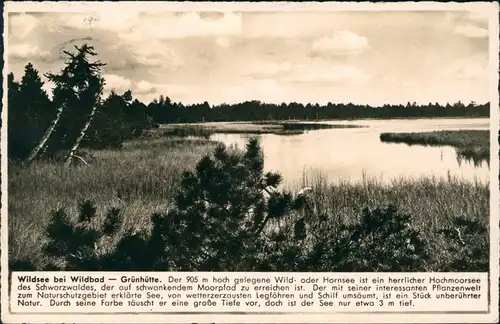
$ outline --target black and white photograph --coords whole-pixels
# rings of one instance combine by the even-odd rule
[[[258,4],[245,10],[179,10],[144,5],[130,9],[116,5],[113,10],[63,11],[57,10],[14,12],[6,13],[5,64],[7,113],[4,118],[7,178],[8,238],[9,271],[215,271],[238,272],[488,272],[490,268],[490,186],[493,158],[490,151],[491,108],[492,70],[499,71],[490,47],[490,13],[477,10],[284,10],[258,10]]]

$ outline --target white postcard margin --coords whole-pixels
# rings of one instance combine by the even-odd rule
[[[446,3],[430,2],[383,3],[357,2],[331,2],[327,3],[311,2],[294,3],[290,2],[269,2],[265,3],[235,2],[222,3],[212,2],[188,3],[178,2],[47,2],[6,2],[4,6],[4,49],[8,48],[8,12],[80,12],[130,10],[140,10],[147,6],[149,11],[159,9],[173,11],[292,11],[420,11],[424,10],[477,11],[489,15],[490,95],[490,127],[491,152],[490,169],[491,173],[490,184],[490,275],[491,302],[490,313],[482,315],[460,314],[407,314],[403,313],[385,314],[349,314],[335,313],[323,315],[319,314],[265,315],[168,315],[168,322],[175,323],[187,322],[216,323],[307,323],[325,322],[334,323],[399,323],[406,322],[419,323],[498,322],[499,236],[499,162],[498,155],[499,149],[498,140],[500,115],[499,110],[498,76],[499,62],[499,5],[495,2]],[[9,314],[8,287],[8,229],[7,154],[7,109],[2,109],[1,146],[1,191],[1,233],[0,237],[1,247],[1,305],[2,321],[6,323],[133,323],[166,323],[165,314],[152,314],[72,315],[15,315]],[[6,49],[4,55],[3,90],[2,107],[7,107],[7,91],[8,57]]]

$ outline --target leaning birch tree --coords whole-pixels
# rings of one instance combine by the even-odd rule
[[[75,46],[76,52],[72,53],[64,50],[64,54],[68,57],[64,69],[58,74],[49,73],[45,76],[56,85],[54,89],[54,101],[65,108],[55,134],[53,141],[54,145],[68,150],[65,159],[65,164],[69,165],[79,146],[85,136],[87,131],[100,104],[104,84],[104,80],[101,75],[101,69],[105,64],[100,61],[90,61],[90,58],[97,55],[92,46],[85,44],[80,47]]]
[[[63,106],[60,106],[58,109],[55,117],[37,145],[34,147],[26,159],[23,163],[24,166],[28,166],[36,157],[40,151],[44,148],[47,142],[54,131],[54,130],[59,122],[61,115],[63,111]]]
[[[65,161],[65,165],[70,165],[73,157],[74,157],[77,150],[83,138],[84,138],[89,127],[97,110],[98,105],[100,104],[98,99],[101,99],[96,97],[95,102],[91,109],[90,113],[88,115],[87,119],[84,124],[73,145],[66,156]],[[102,92],[103,81],[102,84],[100,81],[103,79],[95,80],[101,84],[97,85],[100,87],[99,97]]]

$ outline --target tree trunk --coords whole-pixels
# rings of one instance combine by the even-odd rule
[[[36,157],[40,151],[44,148],[48,140],[52,134],[55,128],[59,122],[61,116],[64,109],[64,104],[59,107],[55,117],[51,124],[48,128],[38,144],[34,147],[27,158],[23,163],[24,166],[28,166]]]
[[[97,103],[92,109],[87,121],[83,127],[80,133],[73,146],[69,152],[65,160],[65,165],[68,166],[71,164],[72,159],[85,135],[87,130],[91,123],[94,115],[97,109]]]

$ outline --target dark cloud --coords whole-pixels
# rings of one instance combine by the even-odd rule
[[[76,38],[74,38],[57,45],[53,48],[53,52],[57,52],[59,56],[59,58],[64,59],[66,56],[65,51],[71,51],[75,49],[75,46],[79,47],[83,45],[84,44],[95,43],[98,41],[89,36],[86,37]]]

